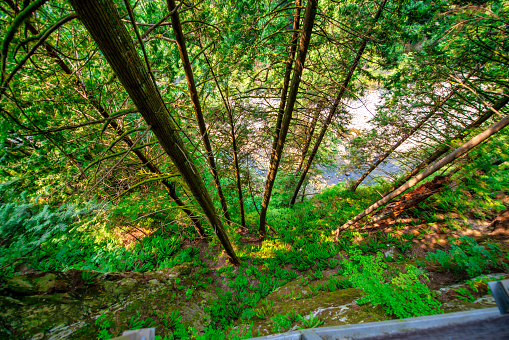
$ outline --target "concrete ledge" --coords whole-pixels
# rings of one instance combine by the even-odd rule
[[[320,339],[325,340],[329,340],[345,338],[352,338],[352,339],[384,335],[388,334],[453,325],[499,317],[501,316],[499,309],[495,307],[490,308],[461,312],[442,314],[404,319],[349,325],[316,328],[312,329],[295,331],[254,338],[251,339],[256,340],[316,340]]]

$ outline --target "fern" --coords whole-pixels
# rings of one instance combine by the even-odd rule
[[[92,202],[81,208],[73,204],[65,204],[55,208],[48,205],[41,206],[35,203],[27,203],[26,194],[21,194],[21,202],[10,202],[0,201],[0,267],[8,267],[14,264],[17,260],[25,258],[30,255],[32,257],[27,261],[34,269],[44,271],[57,269],[70,263],[62,250],[57,251],[51,242],[60,238],[74,228],[79,217],[89,214],[99,206]],[[5,198],[9,185],[1,185],[0,190],[0,197]],[[44,259],[54,252],[58,255],[49,260]],[[78,256],[74,252],[72,256]],[[37,196],[34,201],[38,201]]]

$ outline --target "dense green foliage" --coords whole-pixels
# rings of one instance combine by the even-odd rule
[[[419,275],[423,273],[414,266],[406,266],[406,273],[400,273],[391,279],[390,284],[385,282],[384,271],[387,267],[382,261],[382,256],[380,253],[377,257],[371,256],[354,256],[352,261],[347,261],[342,265],[346,268],[344,275],[348,276],[354,283],[355,286],[360,287],[368,294],[358,301],[359,304],[370,302],[376,305],[381,304],[387,313],[396,315],[399,318],[403,318],[422,315],[427,315],[440,312],[440,306],[432,297],[428,287],[419,281]]]

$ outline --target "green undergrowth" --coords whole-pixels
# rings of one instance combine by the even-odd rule
[[[490,268],[505,267],[505,264],[501,261],[504,257],[504,254],[498,245],[493,242],[487,242],[485,246],[480,245],[471,237],[464,236],[457,239],[450,239],[451,248],[449,251],[437,250],[436,253],[428,253],[426,259],[439,265],[444,270],[451,270],[455,272],[466,272],[469,277],[472,278],[484,273],[490,272]]]
[[[426,268],[431,263],[442,271],[462,273],[469,277],[497,270],[506,270],[507,250],[491,240],[479,245],[472,237],[451,238],[448,247],[427,253],[426,258],[414,259],[411,248],[426,235],[428,229],[422,228],[417,232],[396,232],[401,228],[440,223],[442,230],[452,234],[466,225],[461,217],[472,207],[479,217],[492,216],[505,207],[495,196],[509,187],[507,170],[509,166],[505,155],[481,154],[476,162],[486,164],[482,171],[473,176],[467,177],[468,169],[458,172],[453,185],[408,212],[409,222],[395,224],[390,232],[343,231],[337,240],[331,236],[333,231],[375,201],[387,186],[361,187],[354,193],[349,192],[346,185],[337,185],[290,209],[280,205],[268,211],[268,221],[274,231],[261,245],[242,242],[242,236],[230,230],[232,241],[242,262],[239,267],[213,265],[220,262],[217,241],[213,239],[204,247],[185,245],[192,226],[180,227],[176,224],[162,228],[158,222],[133,225],[151,231],[129,247],[122,246],[110,225],[119,219],[110,219],[98,204],[74,205],[39,204],[37,199],[23,196],[14,200],[8,183],[0,185],[0,224],[2,239],[0,243],[0,264],[4,278],[16,276],[22,267],[41,272],[75,269],[84,270],[83,281],[93,285],[96,275],[88,272],[149,272],[184,264],[193,268],[184,281],[175,283],[183,301],[191,301],[201,291],[214,291],[217,297],[203,308],[207,316],[203,333],[182,325],[178,311],[167,314],[156,311],[150,316],[131,315],[128,322],[117,327],[127,329],[156,326],[160,339],[239,339],[253,336],[250,328],[235,328],[234,324],[266,323],[273,332],[321,326],[323,321],[319,315],[302,315],[290,312],[276,313],[268,296],[279,288],[295,281],[305,292],[290,292],[286,298],[304,302],[319,295],[354,288],[361,290],[363,295],[355,301],[360,306],[377,306],[391,319],[440,313],[442,308],[429,286]],[[87,328],[95,338],[106,339],[119,334],[110,331],[115,320],[107,313]],[[251,233],[256,233],[257,212],[247,212]],[[460,215],[460,219],[443,213],[448,210]],[[130,208],[128,199],[117,212]],[[205,247],[210,255],[202,253]]]

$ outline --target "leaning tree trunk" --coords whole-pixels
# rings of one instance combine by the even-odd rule
[[[223,193],[215,161],[202,111],[201,105],[199,100],[192,69],[185,43],[177,8],[174,0],[168,0],[167,2],[171,15],[171,22],[175,36],[181,60],[184,70],[190,94],[201,135],[202,140],[207,154],[207,158],[218,194],[224,216],[227,220],[229,224],[231,221],[227,206],[226,200]]]
[[[298,49],[298,54],[293,72],[291,84],[289,88],[290,92],[284,110],[284,114],[281,121],[281,126],[276,145],[273,149],[262,202],[260,215],[259,230],[260,238],[263,239],[266,237],[266,230],[265,228],[267,211],[270,200],[272,190],[277,173],[283,149],[292,115],[303,70],[312,31],[314,20],[316,13],[318,0],[308,0]]]
[[[234,160],[234,164],[236,176],[237,188],[239,200],[239,204],[241,219],[241,224],[244,229],[246,228],[245,215],[244,206],[244,202],[242,190],[241,175],[240,168],[238,158],[238,150],[236,138],[235,133],[235,128],[232,114],[231,110],[228,110],[228,114],[230,126],[230,132],[232,140],[233,156]]]
[[[398,200],[387,205],[382,209],[376,212],[376,215],[373,216],[369,223],[372,224],[376,223],[379,224],[388,219],[395,219],[405,211],[415,207],[421,202],[427,199],[431,196],[442,191],[451,180],[451,175],[461,168],[457,168],[446,176],[436,176],[430,181],[425,183],[411,191],[401,196]]]
[[[73,75],[77,78],[75,90],[85,99],[88,100],[97,112],[104,118],[109,118],[110,116],[107,111],[95,97],[95,96],[86,89],[83,83],[64,61],[60,57],[53,47],[47,43],[43,43],[44,46],[48,54],[66,74]],[[175,186],[167,180],[162,180],[162,184],[167,188],[169,195],[174,201],[191,220],[193,222],[196,231],[200,237],[206,237],[206,234],[197,216],[190,210],[186,206],[184,202],[177,195]],[[131,150],[149,171],[155,174],[161,174],[160,170],[146,157],[142,151],[138,149]],[[124,135],[124,131],[115,120],[110,120],[109,124],[118,136]],[[38,35],[39,31],[28,21],[26,24],[27,29],[34,35]],[[133,145],[133,141],[127,136],[121,138],[130,149]],[[7,1],[8,5],[16,12],[20,11],[15,4],[11,1]]]
[[[289,205],[290,207],[294,205],[301,187],[317,153],[319,147],[332,120],[345,92],[353,74],[357,66],[374,29],[374,26],[380,17],[387,0],[382,0],[382,1],[375,16],[373,25],[367,33],[365,38],[363,40],[352,65],[351,66],[339,92],[331,107],[327,118],[323,125],[319,135],[316,141],[313,149],[303,170],[295,189]]]
[[[168,110],[139,55],[129,34],[122,22],[116,8],[111,0],[69,0],[81,20],[95,41],[130,97],[159,141],[164,150],[168,154],[195,198],[205,213],[232,263],[238,265],[239,261],[225,231],[204,183],[198,172],[189,153],[186,149],[182,139],[177,132],[177,128],[172,121]]]
[[[450,154],[442,159],[432,166],[429,167],[421,173],[411,179],[403,185],[378,201],[333,232],[336,237],[339,236],[339,232],[353,225],[365,216],[369,214],[378,208],[386,204],[391,200],[440,169],[446,165],[457,159],[464,154],[468,152],[491,136],[499,131],[509,124],[509,114],[491,126],[487,129],[462,145]]]
[[[483,114],[465,128],[462,132],[455,136],[452,140],[462,140],[473,130],[481,126],[485,122],[493,115],[495,111],[499,111],[509,103],[509,96],[507,96],[502,98],[490,108],[486,109]],[[446,143],[445,145],[436,150],[433,154],[423,161],[404,177],[395,184],[382,195],[384,196],[393,191],[411,178],[417,174],[425,167],[431,164],[440,157],[448,152],[451,148],[450,144]]]
[[[245,230],[246,226],[245,217],[244,202],[242,188],[241,178],[241,174],[238,157],[238,151],[237,142],[235,134],[235,128],[232,114],[231,110],[228,110],[228,114],[230,126],[230,132],[232,140],[232,144],[234,163],[236,178],[237,188],[239,200],[239,205],[241,220],[241,225]]]
[[[355,192],[357,188],[372,171],[373,171],[386,159],[402,144],[407,140],[427,122],[430,118],[436,114],[457,91],[472,75],[480,66],[479,64],[475,70],[467,75],[460,85],[456,86],[453,90],[451,90],[447,96],[436,106],[416,125],[409,131],[401,137],[399,141],[396,143],[373,163],[369,169],[351,186],[350,191]]]

